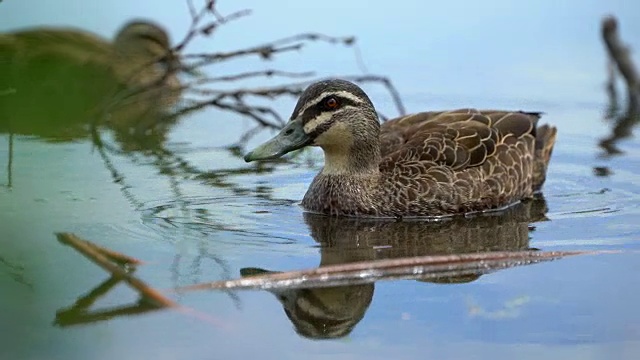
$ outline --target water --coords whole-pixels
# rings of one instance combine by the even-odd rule
[[[99,149],[85,134],[64,142],[17,134],[0,136],[0,285],[0,359],[158,359],[298,358],[302,353],[313,358],[462,358],[635,359],[640,352],[639,265],[640,142],[633,136],[617,143],[623,153],[609,157],[597,143],[610,134],[613,123],[602,119],[608,102],[604,91],[605,59],[598,32],[600,16],[610,12],[619,16],[623,39],[638,48],[638,5],[629,1],[520,4],[495,0],[479,7],[463,1],[427,6],[419,2],[400,3],[392,8],[367,6],[362,2],[273,5],[261,2],[219,3],[225,13],[245,7],[255,9],[252,17],[221,28],[214,39],[194,43],[192,51],[228,50],[306,31],[358,36],[359,48],[368,70],[389,76],[399,88],[408,111],[472,106],[546,111],[543,121],[558,125],[558,139],[544,189],[544,198],[499,217],[429,226],[420,223],[383,225],[344,221],[326,222],[303,213],[297,205],[322,161],[316,150],[290,161],[262,167],[244,164],[231,147],[254,123],[230,113],[209,109],[184,117],[167,135],[164,154],[133,150],[107,132],[100,134],[109,148]],[[444,278],[433,281],[396,281],[318,292],[192,292],[172,297],[181,304],[216,320],[170,311],[155,311],[62,327],[64,311],[108,278],[105,272],[56,240],[54,232],[69,232],[145,261],[135,275],[160,290],[206,281],[236,278],[249,268],[283,271],[349,261],[482,250],[583,250],[618,249],[624,253],[579,257],[505,270],[475,278]],[[188,13],[183,3],[156,5],[146,2],[31,4],[8,0],[0,3],[0,30],[45,24],[74,25],[109,36],[127,19],[143,15],[161,22],[179,39],[188,26]],[[227,63],[214,71],[233,73],[257,66],[293,70],[317,70],[319,75],[360,73],[351,49],[320,44],[266,63],[250,60]],[[337,340],[313,340],[320,334],[294,307],[310,298],[321,302],[334,319]],[[135,305],[136,294],[119,284],[93,305],[92,312]],[[395,110],[383,88],[370,84],[366,87],[381,112],[392,116]],[[286,114],[293,108],[294,98],[284,97],[274,107]],[[271,135],[266,130],[248,142],[249,148]],[[292,321],[282,309],[292,310]]]

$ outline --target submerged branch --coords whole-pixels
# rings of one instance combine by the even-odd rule
[[[113,263],[110,258],[115,256],[118,260],[126,263],[131,258],[112,251],[104,251],[105,249],[80,238],[73,234],[69,233],[56,233],[58,241],[73,248],[77,251],[102,268],[113,276],[123,280],[140,294],[143,298],[160,307],[177,307],[176,303],[166,297],[156,290],[150,287],[123,268]],[[136,262],[139,261],[132,259]]]
[[[602,23],[602,36],[610,57],[617,66],[618,70],[624,79],[627,85],[629,94],[629,114],[637,113],[638,109],[638,98],[640,95],[640,78],[637,70],[631,58],[629,48],[623,44],[618,33],[618,23],[615,17],[611,16],[607,16]],[[609,87],[614,87],[611,79]]]
[[[605,117],[614,120],[613,128],[610,136],[603,139],[599,142],[600,147],[604,149],[608,155],[613,155],[623,153],[617,146],[618,141],[630,136],[633,128],[640,120],[640,76],[632,60],[629,48],[623,43],[618,32],[618,23],[615,17],[611,16],[606,16],[602,22],[602,37],[609,56],[607,67],[608,78],[607,85],[607,92],[609,99],[609,104],[606,111]],[[627,86],[628,96],[628,104],[626,113],[617,114],[619,108],[615,83],[615,78],[616,68],[622,76]]]
[[[67,327],[109,320],[116,317],[137,315],[159,310],[162,308],[143,301],[129,305],[112,307],[100,310],[89,310],[93,304],[121,282],[121,278],[112,276],[94,288],[85,295],[78,298],[72,306],[58,310],[53,324],[62,327]]]

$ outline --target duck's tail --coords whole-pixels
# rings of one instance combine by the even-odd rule
[[[556,140],[557,130],[556,128],[545,124],[537,127],[536,131],[535,150],[535,158],[533,178],[533,187],[534,191],[539,190],[545,182],[547,170]]]

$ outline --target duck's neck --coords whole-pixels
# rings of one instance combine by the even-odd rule
[[[376,175],[379,173],[379,165],[381,158],[379,140],[379,128],[376,123],[373,123],[372,128],[358,128],[354,129],[343,123],[338,123],[322,134],[316,140],[316,145],[322,147],[324,154],[324,167],[321,173],[323,175],[337,175],[358,177]]]
[[[355,142],[346,146],[323,146],[324,156],[324,165],[321,174],[325,175],[362,176],[370,176],[379,174],[379,165],[381,157],[379,145]]]
[[[302,204],[305,209],[309,211],[335,215],[350,215],[375,214],[376,210],[373,201],[375,189],[380,175],[379,166],[381,157],[379,142],[375,131],[376,138],[372,139],[370,131],[367,138],[364,133],[349,131],[338,131],[341,127],[334,127],[330,133],[332,141],[325,141],[321,138],[318,145],[322,147],[325,157],[323,170],[315,177],[304,198]]]

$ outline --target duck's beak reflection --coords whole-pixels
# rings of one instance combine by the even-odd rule
[[[305,133],[301,119],[294,119],[287,124],[276,136],[259,146],[244,156],[244,161],[249,162],[259,160],[275,159],[280,157],[287,153],[301,148],[310,144],[312,139],[309,135]]]

